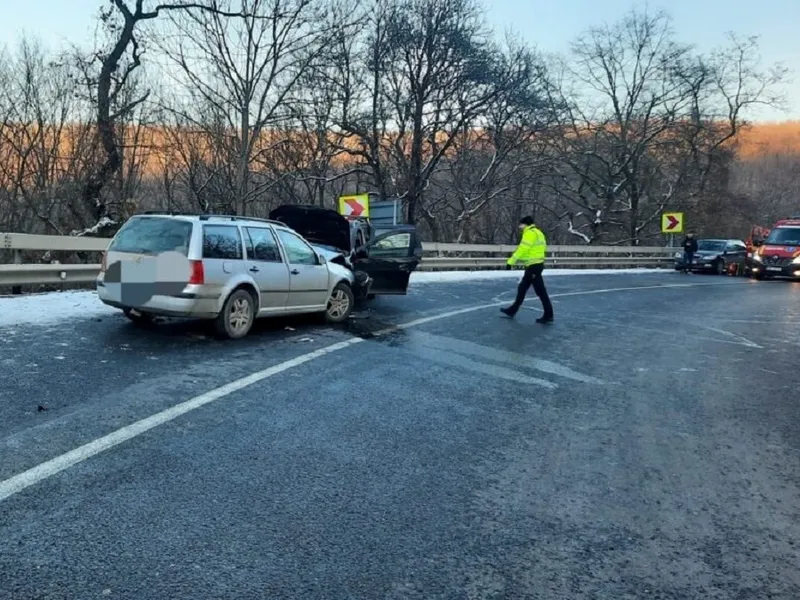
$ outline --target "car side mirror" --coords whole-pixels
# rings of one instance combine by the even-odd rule
[[[369,254],[365,247],[361,247],[363,248],[360,248],[356,251],[355,256],[357,258],[368,258]]]
[[[753,240],[752,245],[755,247],[760,247],[763,245],[763,241],[761,240]]]
[[[326,261],[326,257],[321,254],[318,253],[317,255],[319,264],[326,264],[327,260]]]

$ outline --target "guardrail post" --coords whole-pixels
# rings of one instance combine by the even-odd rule
[[[22,265],[22,254],[20,250],[16,249],[12,251],[12,264]],[[11,291],[12,295],[20,295],[22,292],[22,287],[18,285],[12,286]]]

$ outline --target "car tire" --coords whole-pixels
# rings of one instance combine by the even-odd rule
[[[345,322],[350,318],[355,302],[354,295],[349,285],[340,281],[334,288],[328,301],[325,313],[325,318],[328,323],[333,324],[339,324]]]
[[[218,336],[225,339],[241,339],[248,334],[255,320],[255,301],[253,295],[245,289],[235,289],[226,300],[221,311],[214,322],[215,330]]]
[[[150,314],[144,313],[134,314],[133,309],[127,308],[123,309],[123,313],[127,319],[128,319],[134,324],[140,326],[148,326],[154,323],[154,316]]]
[[[724,260],[720,259],[715,264],[715,274],[720,275],[724,275],[726,272],[726,265]]]

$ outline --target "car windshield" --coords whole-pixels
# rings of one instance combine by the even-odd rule
[[[724,241],[708,240],[699,240],[698,243],[698,251],[707,251],[720,252],[725,249],[726,244]]]
[[[800,227],[784,227],[782,228],[777,228],[772,230],[766,240],[766,244],[775,245],[795,245],[800,246]]]
[[[133,217],[120,230],[109,247],[109,251],[142,254],[158,254],[169,251],[177,251],[187,256],[192,227],[191,222],[181,220],[155,217]]]

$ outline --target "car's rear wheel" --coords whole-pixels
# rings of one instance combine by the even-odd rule
[[[325,314],[326,322],[336,324],[344,322],[348,320],[352,312],[355,300],[352,290],[347,284],[340,282],[334,288],[329,298]]]
[[[244,289],[236,289],[227,299],[222,310],[215,320],[215,329],[219,336],[230,339],[240,339],[246,336],[252,327],[255,316],[255,302],[251,293]]]

